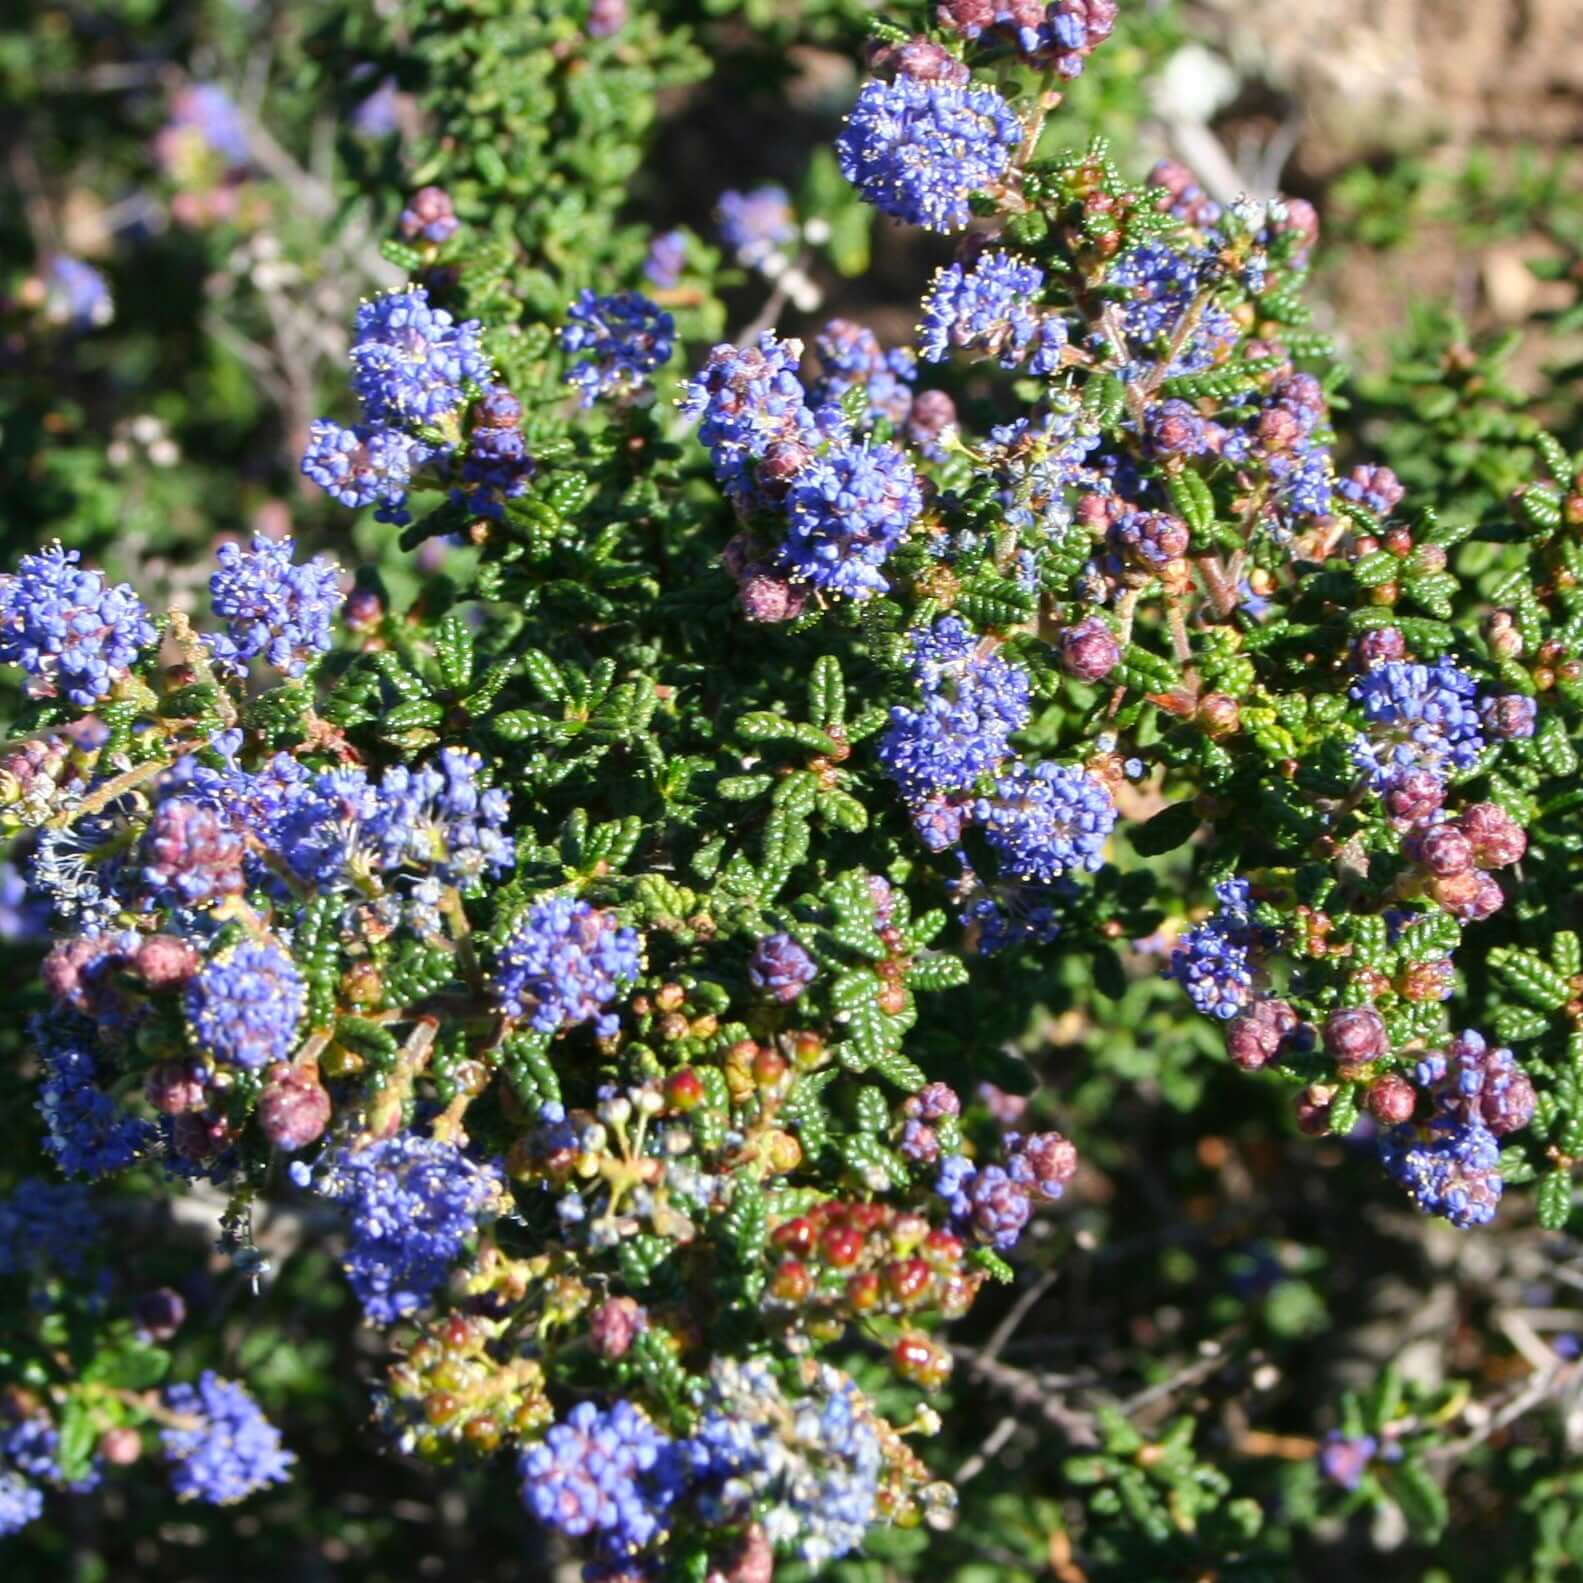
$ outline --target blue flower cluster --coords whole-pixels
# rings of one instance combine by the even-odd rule
[[[620,1025],[617,1015],[603,1011],[641,972],[641,941],[635,930],[621,925],[614,914],[562,894],[537,902],[501,949],[494,982],[503,1009],[513,1017],[527,1017],[535,1030],[551,1034],[591,1020],[599,1037],[612,1036]]]
[[[484,760],[471,750],[447,748],[429,765],[392,767],[375,783],[359,765],[312,772],[291,756],[278,754],[257,771],[245,771],[229,760],[225,768],[197,767],[188,771],[190,794],[221,811],[233,830],[250,835],[259,849],[272,855],[299,883],[325,891],[368,891],[381,877],[401,884],[405,910],[391,897],[390,922],[405,920],[420,931],[440,930],[442,890],[446,885],[473,895],[487,879],[509,869],[516,858],[507,830],[509,794],[482,784]],[[268,864],[250,855],[246,865],[255,883],[279,886]],[[223,734],[214,745],[225,755],[233,751],[232,737]]]
[[[314,1174],[306,1166],[294,1167],[293,1178],[346,1207],[350,1221],[350,1240],[342,1265],[367,1318],[376,1325],[390,1325],[428,1305],[484,1214],[497,1204],[504,1190],[503,1177],[495,1164],[475,1162],[452,1142],[401,1132],[363,1147],[342,1149]]]
[[[1239,327],[1228,311],[1215,302],[1201,303],[1198,318],[1173,350],[1176,335],[1207,283],[1209,256],[1181,247],[1151,240],[1127,251],[1113,262],[1107,278],[1110,285],[1129,288],[1120,310],[1133,358],[1120,375],[1129,383],[1149,378],[1162,354],[1173,352],[1163,376],[1172,377],[1203,371],[1226,359],[1239,339]]]
[[[160,1431],[163,1453],[170,1466],[172,1485],[179,1499],[231,1505],[270,1485],[287,1482],[296,1456],[283,1448],[279,1431],[271,1424],[245,1387],[206,1370],[196,1384],[175,1384],[164,1390],[164,1407],[177,1421]]]
[[[1481,1121],[1443,1112],[1424,1125],[1406,1124],[1390,1131],[1381,1141],[1381,1156],[1386,1172],[1403,1187],[1421,1212],[1442,1216],[1460,1230],[1487,1223],[1495,1216],[1504,1185],[1500,1172],[1500,1145],[1495,1135]]]
[[[980,1167],[964,1156],[956,1155],[943,1159],[934,1189],[947,1205],[955,1231],[1002,1253],[1010,1250],[1020,1238],[1033,1210],[1027,1186],[1013,1178],[1002,1165],[991,1164]]]
[[[43,1514],[43,1494],[37,1487],[17,1473],[9,1470],[0,1470],[0,1538],[8,1537],[18,1532]]]
[[[75,1184],[51,1182],[30,1176],[20,1181],[6,1198],[0,1200],[0,1276],[24,1274],[47,1268],[66,1275],[80,1275],[102,1229],[85,1187]]]
[[[1379,664],[1350,689],[1349,697],[1360,706],[1365,724],[1350,750],[1354,764],[1365,775],[1372,790],[1385,792],[1411,771],[1424,770],[1440,779],[1472,768],[1485,746],[1473,679],[1448,658],[1429,665],[1394,660]]]
[[[1048,882],[1070,872],[1095,871],[1101,866],[1103,849],[1117,818],[1115,805],[1105,785],[1079,766],[1043,762],[1032,766],[1019,762],[997,779],[992,793],[976,801],[973,813],[1008,871],[1020,878]]]
[[[143,649],[153,644],[157,635],[142,604],[128,584],[110,585],[102,574],[79,567],[79,552],[55,544],[34,555],[22,555],[16,573],[0,577],[0,663],[20,665],[34,680],[34,690],[46,695],[61,694],[79,708],[90,709],[111,694]]]
[[[865,421],[871,424],[882,419],[899,426],[907,421],[913,401],[912,385],[916,379],[916,360],[910,349],[897,348],[885,353],[872,330],[848,320],[834,319],[816,336],[814,346],[821,372],[809,395],[815,407],[837,402],[856,386],[863,386],[867,399]]]
[[[860,600],[887,591],[890,585],[879,570],[923,510],[923,494],[914,467],[904,452],[892,444],[846,444],[812,460],[797,473],[786,498],[788,532],[779,559],[795,577],[820,590]]]
[[[32,1029],[40,1050],[43,1073],[36,1104],[45,1126],[44,1147],[64,1174],[96,1178],[120,1171],[146,1155],[155,1144],[156,1130],[147,1122],[126,1112],[100,1085],[92,1033],[77,1018],[36,1019]]]
[[[1009,737],[1028,723],[1030,687],[1026,673],[989,649],[958,617],[945,617],[930,630],[913,633],[913,671],[922,692],[919,708],[893,707],[889,727],[879,743],[878,760],[911,803],[970,788],[979,776],[997,767],[1010,754]]]
[[[756,991],[767,994],[782,1004],[788,1004],[797,999],[803,990],[817,975],[817,965],[806,949],[788,933],[777,933],[757,941],[748,969],[749,980]]]
[[[348,428],[325,418],[310,423],[309,441],[301,461],[301,472],[339,503],[352,510],[376,506],[376,520],[400,526],[412,519],[405,505],[415,472],[433,456],[434,450],[402,431],[366,424]]]
[[[698,1430],[680,1449],[700,1513],[710,1522],[737,1523],[757,1515],[772,1546],[790,1550],[815,1571],[858,1548],[874,1517],[883,1457],[879,1438],[853,1383],[828,1366],[807,1366],[808,1395],[791,1398],[764,1362],[720,1358],[712,1365]]]
[[[1263,942],[1263,935],[1250,918],[1251,899],[1246,881],[1230,880],[1217,885],[1218,911],[1209,919],[1188,931],[1174,951],[1165,976],[1176,979],[1200,1014],[1228,1022],[1247,1006],[1253,995],[1252,955]]]
[[[629,291],[601,296],[586,288],[568,310],[568,322],[561,331],[562,349],[579,357],[564,377],[581,391],[581,405],[589,408],[602,397],[629,400],[648,384],[650,375],[669,360],[674,349],[675,325],[672,316],[640,293]]]
[[[1045,281],[1039,266],[1001,250],[983,254],[969,269],[957,262],[938,271],[923,301],[919,328],[919,353],[927,362],[945,362],[953,349],[976,351],[995,357],[1004,368],[1018,368],[1033,349],[1029,372],[1046,375],[1057,370],[1066,340],[1065,324],[1056,314],[1041,312],[1036,301]]]
[[[256,534],[249,550],[231,542],[220,545],[216,556],[218,567],[209,580],[213,612],[228,625],[226,634],[206,637],[217,665],[235,675],[245,675],[249,662],[261,657],[273,668],[290,677],[301,677],[311,662],[332,647],[332,626],[343,602],[337,565],[322,555],[300,565],[293,564],[293,541],[288,538],[275,541]]]
[[[353,370],[351,382],[370,423],[392,425],[401,423],[434,424],[452,415],[463,404],[466,384],[489,385],[492,375],[479,340],[480,325],[475,320],[458,324],[448,311],[431,307],[426,289],[412,287],[382,295],[362,304],[355,319],[355,338],[349,354]]]
[[[967,199],[1000,180],[1023,137],[1023,125],[998,93],[986,88],[973,89],[942,82],[923,82],[904,76],[893,82],[870,81],[864,85],[835,146],[840,169],[863,199],[894,218],[941,232],[961,230],[971,218]]]
[[[520,1459],[523,1499],[530,1513],[545,1525],[571,1537],[595,1539],[600,1556],[612,1562],[633,1556],[654,1541],[676,1489],[674,1443],[627,1401],[619,1399],[604,1412],[585,1400],[547,1431],[542,1442],[523,1453]]]
[[[272,942],[248,940],[228,949],[209,961],[188,983],[183,1003],[194,1039],[220,1063],[254,1071],[291,1056],[306,1003],[306,987],[291,957]]]
[[[699,440],[709,450],[716,477],[739,506],[749,510],[762,502],[753,465],[771,456],[791,463],[788,477],[808,461],[822,434],[797,371],[803,348],[800,340],[781,340],[766,331],[755,347],[741,348],[725,343],[712,349],[701,371],[687,384],[679,406],[684,416],[699,423]]]
[[[471,433],[468,453],[462,465],[460,484],[451,490],[451,499],[478,515],[500,521],[505,512],[505,502],[523,495],[537,467],[519,427],[521,416],[521,405],[510,392],[498,387],[487,392],[479,403],[476,424]]]

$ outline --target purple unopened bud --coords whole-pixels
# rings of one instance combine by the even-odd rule
[[[872,74],[890,80],[899,74],[921,82],[938,82],[961,85],[967,83],[971,74],[967,65],[941,46],[923,37],[915,37],[900,44],[888,44],[875,41],[869,45],[869,67]]]
[[[443,188],[430,185],[417,190],[400,216],[399,229],[401,237],[408,241],[422,240],[437,243],[447,240],[459,227],[450,196]]]
[[[1407,653],[1405,637],[1399,628],[1388,626],[1369,629],[1358,636],[1354,643],[1354,655],[1360,669],[1366,670],[1379,663],[1402,661]]]
[[[1076,1147],[1060,1132],[1051,1131],[1033,1134],[1014,1143],[1009,1139],[1008,1171],[1010,1175],[1037,1197],[1048,1200],[1058,1199],[1077,1171],[1078,1157]]]
[[[140,1295],[133,1307],[133,1318],[138,1328],[152,1340],[162,1342],[172,1339],[180,1330],[187,1316],[186,1302],[180,1293],[170,1287],[161,1287]]]
[[[808,597],[806,588],[770,573],[760,572],[746,577],[739,588],[739,604],[745,619],[749,622],[771,624],[794,620],[804,612]]]
[[[635,1338],[647,1325],[647,1313],[632,1297],[618,1296],[607,1299],[595,1309],[590,1318],[590,1342],[596,1355],[609,1360],[619,1360],[627,1354]]]
[[[1068,673],[1083,681],[1097,681],[1109,674],[1121,661],[1121,649],[1118,641],[1107,625],[1098,616],[1091,616],[1062,632],[1059,639],[1061,661]]]
[[[1174,456],[1196,454],[1204,449],[1205,427],[1203,418],[1189,402],[1179,399],[1171,399],[1159,403],[1150,412],[1148,418],[1148,433],[1152,448],[1157,456]]]
[[[1323,1039],[1325,1050],[1343,1066],[1360,1066],[1389,1054],[1389,1038],[1383,1019],[1371,1006],[1338,1009],[1328,1016],[1323,1028]]]
[[[961,1101],[955,1090],[945,1083],[937,1081],[928,1084],[906,1102],[907,1111],[931,1122],[958,1117],[961,1112]]]
[[[1453,824],[1432,825],[1404,844],[1408,855],[1437,877],[1449,877],[1467,873],[1475,867],[1475,852],[1471,840]]]
[[[1417,1092],[1411,1083],[1398,1074],[1387,1074],[1375,1079],[1368,1087],[1365,1102],[1371,1116],[1384,1127],[1396,1126],[1411,1120],[1416,1104]]]
[[[383,619],[385,612],[384,602],[376,590],[369,588],[354,588],[348,596],[342,609],[342,619],[348,630],[358,632],[369,630]]]
[[[522,408],[520,402],[508,388],[495,386],[487,390],[480,400],[476,410],[476,426],[497,429],[515,429],[521,424]]]
[[[175,936],[161,934],[147,937],[139,944],[133,957],[133,968],[150,990],[157,991],[180,987],[197,971],[201,961],[199,953],[189,941]]]
[[[898,1147],[900,1154],[911,1163],[928,1164],[938,1159],[941,1151],[938,1135],[933,1128],[923,1121],[914,1117],[905,1121]]]
[[[1282,452],[1288,450],[1302,436],[1303,428],[1297,416],[1283,407],[1273,407],[1263,412],[1258,419],[1256,430],[1257,443],[1265,452]]]
[[[149,1104],[162,1114],[176,1116],[202,1108],[208,1098],[203,1068],[184,1062],[165,1062],[151,1069],[145,1078],[144,1091]]]
[[[330,1095],[314,1075],[284,1067],[275,1067],[258,1101],[257,1111],[262,1131],[271,1144],[287,1152],[300,1150],[320,1137],[328,1124],[332,1108]]]
[[[749,980],[756,991],[769,994],[779,1003],[788,1004],[797,999],[817,973],[816,964],[803,946],[788,934],[779,933],[761,939],[756,946],[748,968]]]
[[[1480,710],[1482,723],[1489,734],[1499,739],[1525,739],[1533,736],[1537,719],[1537,704],[1535,699],[1522,694],[1504,694],[1485,699]]]
[[[1278,1052],[1282,1036],[1271,1022],[1254,1014],[1246,1014],[1232,1019],[1226,1027],[1226,1045],[1229,1058],[1243,1070],[1256,1071],[1268,1063]]]
[[[1479,803],[1471,806],[1464,811],[1457,822],[1472,845],[1475,860],[1482,868],[1494,869],[1509,866],[1519,861],[1526,852],[1527,836],[1522,827],[1503,809],[1492,803]]]
[[[939,460],[939,442],[946,431],[957,426],[958,416],[953,399],[945,392],[935,389],[920,392],[913,401],[906,423],[907,438],[925,455]]]
[[[1415,769],[1406,772],[1394,780],[1386,791],[1384,800],[1389,817],[1399,825],[1410,826],[1427,822],[1443,805],[1445,794],[1444,783],[1429,770]]]

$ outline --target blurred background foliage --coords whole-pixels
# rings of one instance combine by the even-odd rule
[[[577,289],[637,284],[654,234],[685,227],[687,271],[671,302],[690,353],[768,322],[806,336],[834,313],[867,321],[888,345],[908,339],[917,291],[945,244],[873,221],[835,174],[829,144],[856,89],[870,9],[858,0],[632,0],[622,27],[593,39],[585,0],[50,0],[14,9],[0,36],[0,526],[7,560],[58,536],[159,601],[189,604],[218,538],[290,531],[410,593],[415,576],[391,529],[348,516],[299,484],[295,464],[311,417],[336,410],[347,330],[358,297],[406,277],[395,220],[415,186],[441,182],[496,262],[467,288],[511,296],[520,334],[501,357],[532,359]],[[1519,1196],[1495,1236],[1464,1235],[1415,1214],[1374,1170],[1345,1170],[1347,1144],[1299,1140],[1276,1090],[1229,1071],[1209,1025],[1189,1018],[1139,952],[1132,977],[1097,983],[1089,960],[1060,958],[1033,1027],[1007,1027],[986,996],[983,1060],[1000,1044],[1028,1054],[1041,1088],[995,1103],[1060,1123],[1086,1162],[1068,1209],[1025,1245],[1031,1276],[961,1329],[950,1433],[930,1450],[963,1487],[962,1520],[949,1535],[877,1534],[869,1555],[829,1569],[839,1582],[1322,1578],[1537,1583],[1583,1576],[1583,1405],[1572,1360],[1583,1328],[1583,1245],[1537,1227]],[[1583,128],[1583,11],[1574,0],[1380,4],[1135,1],[1045,134],[1051,150],[1102,135],[1135,175],[1165,155],[1187,161],[1216,198],[1282,189],[1315,202],[1325,229],[1317,277],[1322,326],[1340,338],[1357,373],[1335,406],[1342,466],[1365,455],[1394,466],[1418,501],[1458,520],[1498,521],[1535,469],[1535,427],[1583,446],[1583,195],[1569,146]],[[291,1227],[263,1227],[280,1273],[261,1297],[230,1272],[190,1296],[210,1335],[221,1333],[303,1460],[294,1484],[235,1513],[168,1514],[129,1507],[114,1490],[70,1503],[70,1523],[34,1525],[3,1559],[7,1579],[540,1579],[562,1564],[530,1533],[503,1474],[435,1474],[370,1454],[363,1347],[348,1297],[320,1250],[294,1251]],[[1340,1507],[1319,1489],[1318,1436],[1401,1419],[1429,1426],[1472,1394],[1489,1404],[1465,1439],[1377,1468]],[[771,181],[792,194],[802,236],[773,277],[721,244],[712,215],[719,193]],[[152,1199],[120,1211],[154,1285],[201,1263],[210,1228]],[[1257,1561],[1217,1564],[1253,1500],[1266,1514]],[[27,918],[0,912],[15,983],[35,983]],[[28,1098],[13,1082],[0,1109],[0,1151],[26,1135]],[[1099,1390],[1122,1404],[1135,1427],[1068,1407],[1068,1392]],[[30,991],[15,997],[3,1037],[18,1041]],[[459,553],[427,546],[425,572]],[[62,259],[97,271],[103,295]]]

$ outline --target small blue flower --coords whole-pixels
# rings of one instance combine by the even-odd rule
[[[288,1059],[295,1047],[299,1026],[306,1007],[306,987],[293,961],[273,943],[247,940],[211,959],[188,984],[183,1002],[194,1040],[218,1061],[254,1072],[274,1062]]]
[[[746,193],[734,190],[723,191],[717,202],[715,216],[721,241],[745,264],[756,265],[782,246],[795,240],[798,233],[789,197],[784,189],[775,184],[764,184]]]
[[[282,1447],[280,1435],[242,1385],[205,1371],[197,1383],[169,1385],[163,1394],[166,1411],[186,1421],[161,1430],[161,1441],[178,1499],[230,1505],[272,1484],[287,1482],[294,1455]]]
[[[864,199],[892,217],[944,233],[962,229],[971,218],[967,199],[1001,179],[1023,137],[1023,126],[1000,95],[987,88],[972,89],[941,82],[921,82],[905,76],[892,83],[870,81],[864,85],[835,146],[840,169]]]
[[[639,935],[618,923],[615,915],[566,896],[551,896],[534,906],[501,950],[494,983],[504,1010],[512,1016],[527,1017],[534,1029],[550,1034],[592,1020],[599,1037],[610,1037],[619,1028],[619,1018],[603,1009],[638,977],[641,967]]]
[[[1424,770],[1439,776],[1472,768],[1485,746],[1477,705],[1475,681],[1447,658],[1432,665],[1391,660],[1377,666],[1350,689],[1349,697],[1360,706],[1366,726],[1352,745],[1352,759],[1374,790],[1384,790],[1410,770]]]
[[[398,526],[411,520],[406,503],[414,472],[433,455],[432,450],[403,432],[378,425],[341,426],[326,418],[310,423],[309,442],[300,463],[301,472],[343,506],[354,510],[376,505],[376,520]]]
[[[787,496],[788,532],[780,552],[781,561],[794,575],[819,589],[861,600],[890,587],[878,570],[923,510],[923,495],[912,464],[898,447],[883,444],[840,446],[810,462],[795,478]]]
[[[294,678],[303,675],[309,664],[331,648],[333,622],[344,601],[335,564],[321,555],[299,566],[292,563],[293,540],[274,541],[256,534],[249,550],[234,543],[222,544],[217,553],[218,568],[209,580],[213,612],[228,625],[226,633],[206,639],[217,664],[235,676],[245,675],[249,661],[262,657],[272,668]]]
[[[371,423],[436,423],[450,416],[463,404],[465,384],[487,385],[492,376],[480,343],[477,320],[457,324],[447,311],[430,307],[426,290],[416,287],[389,293],[362,304],[355,320],[355,341],[349,353],[353,368],[351,383]]]
[[[581,358],[566,371],[566,381],[579,387],[582,407],[591,407],[599,398],[629,399],[648,384],[650,375],[669,360],[674,348],[675,326],[672,316],[636,291],[601,296],[586,288],[568,311],[568,322],[561,331],[561,348]]]
[[[1103,864],[1103,849],[1116,821],[1116,808],[1105,786],[1081,767],[1043,762],[1031,768],[1020,761],[996,781],[992,795],[978,799],[974,810],[989,842],[1000,853],[1005,870],[1018,878],[1050,882],[1069,872],[1095,871]]]
[[[19,665],[36,679],[36,689],[46,694],[61,693],[76,706],[87,710],[111,694],[143,650],[156,642],[156,633],[141,602],[128,584],[110,585],[100,573],[80,568],[77,550],[66,551],[57,543],[34,555],[22,555],[16,573],[0,577],[0,663]]]
[[[982,255],[969,270],[958,262],[938,271],[923,302],[919,327],[919,353],[927,362],[945,362],[953,349],[977,351],[996,357],[1004,368],[1018,368],[1035,342],[1042,340],[1042,325],[1052,324],[1057,350],[1065,340],[1064,327],[1057,317],[1046,320],[1036,301],[1045,281],[1042,269],[1030,262],[1000,250]]]

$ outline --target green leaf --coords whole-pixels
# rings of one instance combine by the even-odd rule
[[[1157,856],[1176,849],[1186,843],[1199,827],[1201,820],[1192,801],[1170,804],[1141,825],[1128,826],[1127,835],[1134,849],[1142,856]]]
[[[1570,1217],[1573,1199],[1570,1167],[1557,1167],[1542,1178],[1535,1194],[1537,1216],[1541,1226],[1550,1231],[1560,1231],[1566,1226]]]

